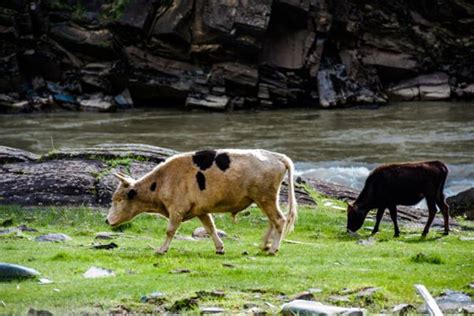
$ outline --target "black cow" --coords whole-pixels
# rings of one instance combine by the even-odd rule
[[[354,203],[348,206],[348,217],[347,228],[348,232],[355,232],[362,226],[366,216],[371,209],[377,208],[376,222],[372,232],[373,235],[378,232],[380,222],[386,208],[389,209],[391,218],[394,224],[395,238],[400,234],[397,222],[397,205],[415,205],[425,198],[429,209],[429,218],[423,231],[422,236],[427,235],[437,210],[436,204],[442,212],[444,219],[444,233],[446,236],[449,232],[449,224],[448,205],[446,204],[443,191],[448,172],[446,165],[439,161],[424,162],[382,165],[371,172],[368,177],[362,191]]]

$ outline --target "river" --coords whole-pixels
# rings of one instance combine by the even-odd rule
[[[223,113],[185,112],[174,110],[139,109],[118,113],[90,113],[78,112],[42,113],[18,116],[0,115],[0,145],[15,147],[39,153],[46,153],[54,148],[77,147],[102,143],[143,143],[185,151],[207,148],[263,148],[288,154],[295,162],[298,174],[305,174],[361,189],[370,169],[381,163],[392,162],[430,160],[438,159],[447,163],[450,170],[446,191],[449,196],[474,186],[474,103],[431,103],[423,102],[394,104],[376,109],[358,109],[328,110],[294,109],[268,111]]]

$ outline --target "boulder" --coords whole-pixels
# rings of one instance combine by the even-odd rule
[[[102,160],[139,157],[146,162],[161,163],[167,158],[178,153],[173,150],[149,145],[143,144],[125,144],[100,144],[95,146],[79,148],[65,148],[53,151],[41,157],[42,160],[78,159],[87,160],[91,160],[104,159]]]
[[[39,156],[30,152],[19,149],[4,146],[0,146],[0,165],[2,164],[18,162],[31,162],[39,160]]]
[[[80,106],[80,110],[84,111],[95,112],[110,112],[115,111],[116,107],[111,96],[105,96],[101,94],[94,94],[96,95],[91,95],[86,98],[79,101]]]
[[[162,5],[158,8],[160,14],[157,14],[153,23],[153,29],[151,30],[151,34],[156,37],[164,37],[168,41],[174,41],[175,45],[188,44],[191,42],[191,29],[190,29],[193,6],[193,1],[181,0],[174,0]]]
[[[101,63],[90,63],[81,68],[81,80],[84,86],[92,88],[91,89],[100,91],[109,92],[111,91],[111,86],[109,78],[111,72],[112,64],[109,62],[103,62]]]
[[[4,164],[0,169],[0,204],[36,205],[95,205],[95,196],[90,192],[94,190],[96,180],[94,174],[98,174],[105,164],[97,161],[91,161],[71,160],[66,163],[59,160],[53,160],[44,162],[28,163],[24,162],[11,164]]]
[[[72,240],[72,238],[65,234],[61,233],[52,233],[50,234],[42,235],[35,238],[35,241],[40,242],[61,242],[68,241]]]
[[[62,23],[56,25],[51,28],[50,33],[52,37],[67,48],[74,52],[76,52],[86,56],[108,60],[116,58],[112,44],[112,34],[107,29],[91,30],[86,29],[74,24]]]
[[[392,100],[400,100],[404,101],[417,100],[441,100],[448,99],[451,94],[451,89],[449,83],[449,77],[444,73],[433,73],[426,75],[421,75],[409,80],[403,81],[388,88],[386,92]]]
[[[197,79],[205,75],[203,71],[198,67],[190,63],[170,59],[156,56],[145,50],[132,46],[124,48],[124,53],[129,63],[134,70],[130,77],[128,84],[131,95],[134,101],[139,99],[143,102],[152,100],[156,103],[156,99],[172,99],[184,102],[193,85]]]
[[[0,261],[0,281],[8,281],[28,278],[32,278],[36,277],[40,275],[40,273],[34,269],[19,265],[6,263],[1,263]]]
[[[153,146],[132,144],[105,144],[87,148],[59,150],[43,156],[39,159],[35,155],[12,149],[0,147],[5,156],[0,162],[0,193],[0,204],[41,205],[74,205],[105,206],[110,204],[111,197],[118,184],[117,180],[110,173],[118,171],[122,168],[120,162],[116,165],[109,162],[115,159],[122,159],[129,169],[132,176],[139,178],[165,159],[176,152]]]
[[[361,316],[366,315],[366,311],[364,309],[356,308],[347,308],[329,305],[325,305],[319,302],[300,300],[296,300],[285,304],[282,307],[281,313],[284,315],[322,315],[340,315]]]
[[[192,234],[192,237],[197,238],[205,238],[209,237],[209,235],[203,227],[199,227],[195,229]],[[218,236],[222,238],[227,237],[227,233],[221,230],[217,229],[217,232]]]
[[[136,0],[132,1],[126,2],[123,13],[117,21],[120,26],[123,26],[136,29],[143,32],[143,34],[148,34],[147,24],[151,24],[150,20],[154,18],[153,17],[155,12],[154,7],[154,0]]]
[[[306,58],[315,39],[315,34],[307,29],[295,29],[283,22],[278,23],[271,23],[267,34],[264,40],[263,48],[261,53],[260,60],[263,64],[275,67],[294,70],[303,68]]]
[[[243,96],[248,95],[253,95],[256,93],[259,76],[257,68],[251,65],[239,63],[227,63],[217,63],[212,66],[210,82],[212,85],[225,86],[226,92],[227,94]]]
[[[462,192],[461,192],[454,196],[448,197],[446,200],[449,206],[450,216],[464,216],[470,220],[474,220],[474,187],[467,190]]]
[[[194,95],[189,95],[186,100],[186,107],[191,108],[200,108],[212,110],[226,110],[228,106],[229,102],[229,98],[226,96],[218,96],[209,94],[204,96]]]

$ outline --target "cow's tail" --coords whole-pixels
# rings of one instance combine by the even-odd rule
[[[286,224],[283,231],[283,236],[286,236],[290,232],[294,230],[294,225],[296,221],[297,217],[297,203],[295,195],[294,174],[294,167],[293,163],[291,159],[285,155],[281,155],[281,160],[285,165],[288,172],[288,211]]]
[[[444,163],[440,162],[441,175],[440,182],[438,190],[438,196],[444,203],[445,199],[444,192],[444,188],[449,171],[447,167]]]

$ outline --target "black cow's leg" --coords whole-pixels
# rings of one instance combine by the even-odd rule
[[[394,237],[399,237],[400,235],[400,231],[398,226],[397,217],[397,210],[396,206],[390,206],[389,209],[391,218],[393,222],[394,226]]]
[[[429,214],[427,222],[422,234],[423,237],[425,237],[428,233],[435,216],[437,210],[436,207],[434,200],[435,199],[430,198],[426,198],[427,203],[429,212]]]
[[[447,203],[445,202],[444,195],[442,192],[436,201],[436,203],[437,205],[441,211],[444,219],[444,235],[448,235],[449,233],[449,207]]]
[[[379,226],[385,210],[385,208],[379,208],[376,215],[376,222],[372,232],[372,235],[376,234],[379,230]]]

